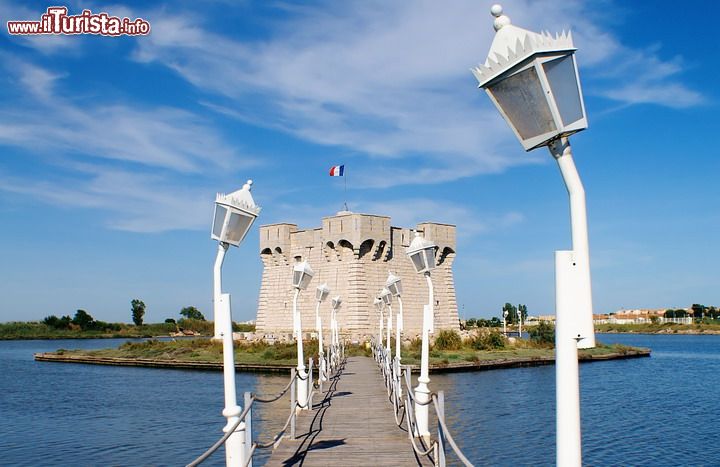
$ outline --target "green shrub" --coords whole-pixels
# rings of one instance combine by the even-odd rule
[[[480,332],[473,338],[472,338],[470,343],[473,348],[477,350],[491,350],[504,348],[506,341],[504,336],[498,331],[493,329],[494,330],[488,330],[484,332]]]
[[[530,328],[528,332],[532,341],[539,344],[548,345],[554,345],[555,339],[555,326],[550,323],[545,321],[541,321],[538,325],[533,328]]]
[[[416,337],[412,339],[411,338],[408,348],[412,351],[417,351],[421,350],[422,344],[422,340],[420,337]]]
[[[441,330],[435,339],[434,347],[438,350],[459,350],[462,346],[462,339],[460,335],[454,330]]]
[[[214,335],[214,323],[209,321],[200,320],[183,318],[177,321],[178,327],[185,330],[190,330],[198,332],[205,335]]]
[[[255,332],[256,328],[257,327],[253,324],[249,324],[232,322],[232,326],[233,332]]]

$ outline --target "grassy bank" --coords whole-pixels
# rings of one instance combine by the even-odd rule
[[[136,343],[128,342],[115,349],[83,350],[58,350],[55,354],[70,358],[94,358],[140,360],[160,362],[222,363],[222,344],[208,339],[193,339],[195,340],[163,341],[150,340]],[[440,350],[436,348],[431,351],[430,360],[431,366],[441,368],[454,365],[517,361],[551,361],[554,356],[554,348],[542,346],[526,341],[518,341],[514,345],[492,350],[478,350],[470,348],[464,348],[453,350]],[[297,363],[296,343],[277,343],[273,345],[259,342],[253,343],[235,343],[235,362],[240,365],[272,366],[291,367]],[[613,355],[618,357],[634,353],[640,349],[619,345],[608,345],[599,344],[597,348],[580,351],[580,358],[600,358]],[[420,352],[411,345],[403,349],[403,364],[420,365]],[[313,357],[317,362],[318,352],[317,341],[309,341],[304,343],[304,353],[306,358]],[[348,355],[372,355],[365,345],[350,345],[345,348]]]
[[[678,324],[674,323],[656,324],[649,323],[637,324],[596,324],[595,327],[596,332],[603,333],[638,333],[661,334],[720,334],[720,323],[715,320],[709,320],[706,322],[691,324]]]
[[[430,350],[430,366],[441,366],[464,362],[472,362],[476,363],[506,360],[521,360],[546,359],[554,357],[554,347],[528,345],[523,342],[513,346],[490,350],[459,349],[455,350]],[[594,358],[612,355],[624,355],[641,349],[617,344],[608,346],[599,342],[596,348],[579,350],[579,359]],[[420,365],[420,351],[408,351],[403,354],[403,364]]]
[[[79,339],[102,338],[124,338],[147,337],[166,335],[175,331],[175,325],[162,323],[137,326],[120,323],[113,323],[113,329],[92,330],[72,329],[59,329],[51,327],[41,322],[11,322],[9,323],[0,323],[0,340],[37,339]]]
[[[57,350],[57,354],[69,356],[84,356],[108,358],[145,359],[164,361],[210,362],[222,363],[222,343],[208,339],[184,339],[176,341],[164,341],[150,340],[143,342],[128,342],[115,349],[81,350]],[[297,345],[293,343],[277,343],[273,345],[260,342],[251,343],[235,343],[235,362],[239,364],[257,365],[294,366],[297,362]],[[317,361],[318,347],[317,341],[309,341],[304,343],[304,355],[306,359],[312,357]],[[359,345],[346,347],[346,352],[350,355],[369,355],[369,352]]]
[[[184,319],[176,323],[156,323],[139,326],[123,323],[105,323],[101,329],[81,329],[74,325],[64,330],[49,326],[42,322],[18,322],[0,323],[0,340],[60,339],[124,338],[135,338],[165,336],[177,331],[179,327],[186,330],[193,331],[203,336],[212,336],[214,322]],[[234,323],[234,331],[254,331],[254,326],[248,325],[239,325]]]

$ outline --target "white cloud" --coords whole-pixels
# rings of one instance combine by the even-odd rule
[[[12,59],[12,71],[18,75],[18,81],[34,99],[25,99],[22,106],[9,106],[0,112],[0,143],[48,153],[80,153],[93,159],[107,159],[182,172],[199,172],[209,167],[236,168],[256,163],[252,159],[240,156],[207,121],[188,111],[169,107],[150,108],[146,106],[95,102],[77,102],[64,97],[62,92],[53,92],[53,85],[59,75],[31,64]]]
[[[20,80],[22,85],[26,88],[36,97],[44,99],[48,99],[51,95],[56,80],[63,77],[63,75],[54,73],[33,65],[25,63],[21,63],[17,65],[21,68]]]
[[[85,168],[84,173],[71,184],[66,180],[42,180],[13,177],[0,175],[0,185],[3,191],[27,195],[47,204],[63,207],[76,207],[101,210],[106,226],[111,229],[147,233],[181,229],[202,229],[210,225],[211,208],[213,199],[211,190],[198,187],[189,188],[176,182],[169,182],[161,176],[94,166]]]
[[[41,160],[54,172],[41,181],[39,173],[4,178],[0,190],[30,195],[40,201],[56,205],[101,209],[107,212],[107,226],[114,229],[144,232],[202,228],[205,224],[212,191],[203,185],[210,177],[222,178],[236,170],[257,163],[254,159],[238,154],[208,122],[189,111],[169,107],[149,108],[125,104],[76,101],[55,90],[58,74],[5,55],[7,67],[17,76],[18,99],[22,99],[22,105],[6,106],[0,113],[0,144],[22,148],[17,157],[27,158],[29,165]]]
[[[178,15],[154,20],[154,36],[138,44],[136,58],[141,61],[158,61],[173,69],[190,82],[204,90],[237,101],[229,113],[226,106],[207,101],[209,107],[257,124],[283,130],[316,143],[349,147],[375,157],[396,158],[411,155],[437,167],[439,161],[455,160],[457,169],[448,179],[502,170],[509,164],[497,151],[497,133],[512,136],[494,110],[486,105],[468,70],[480,54],[460,45],[478,42],[475,20],[463,14],[463,5],[454,3],[440,8],[435,3],[422,2],[415,4],[381,4],[359,3],[313,10],[303,9],[302,17],[281,27],[273,41],[251,43],[235,41],[201,29],[187,17]],[[492,30],[489,26],[483,35],[489,37]]]
[[[403,2],[345,2],[293,8],[291,17],[276,24],[269,39],[250,41],[235,40],[203,28],[194,14],[154,15],[153,35],[139,44],[134,56],[138,61],[162,63],[208,94],[206,106],[244,121],[281,130],[311,142],[348,148],[371,157],[385,159],[410,158],[418,162],[413,173],[379,180],[371,172],[358,174],[365,187],[448,181],[478,174],[499,172],[514,164],[536,162],[536,158],[517,158],[520,151],[509,130],[486,99],[477,89],[468,68],[484,59],[493,34],[488,2],[467,1],[443,3],[429,1]],[[573,28],[580,50],[580,63],[587,68],[586,92],[631,104],[648,103],[677,107],[696,105],[701,96],[675,79],[680,70],[674,61],[662,60],[656,53],[634,50],[620,43],[618,38],[591,20],[593,4],[578,1],[515,1],[508,10],[513,22],[531,30]],[[223,104],[215,103],[213,96],[222,96]],[[675,94],[672,100],[667,97],[667,91]],[[652,75],[639,71],[653,69]],[[618,87],[619,76],[626,80]]]
[[[392,218],[392,225],[402,227],[413,227],[422,222],[434,222],[445,223],[459,226],[458,235],[459,239],[471,238],[477,235],[500,231],[522,223],[525,219],[524,214],[517,212],[498,213],[492,212],[479,212],[457,203],[424,198],[407,198],[409,199],[386,200],[376,202],[358,201],[350,203],[353,210],[357,212],[386,215]]]

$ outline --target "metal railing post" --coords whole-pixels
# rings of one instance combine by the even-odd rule
[[[290,405],[291,411],[291,432],[290,439],[295,441],[296,437],[296,417],[297,413],[296,386],[298,384],[297,377],[297,372],[295,368],[292,368],[291,371],[291,401]]]
[[[311,357],[309,360],[309,371],[307,381],[307,396],[306,407],[308,410],[312,410],[312,406],[313,376],[313,365],[314,361]]]
[[[245,417],[245,454],[247,458],[242,460],[246,463],[246,467],[252,467],[252,409],[252,405],[253,401],[251,392],[244,392],[244,404],[248,411]]]
[[[319,390],[322,395],[323,389],[323,380],[324,380],[326,376],[323,372],[323,368],[327,368],[327,364],[325,363],[325,359],[324,355],[319,357],[320,361],[319,368],[319,374],[318,376]]]
[[[441,425],[440,420],[444,422],[445,418],[444,409],[444,391],[439,391],[437,394],[437,416],[438,420],[437,431],[437,438],[438,448],[436,456],[436,464],[440,467],[445,467],[446,463],[445,454],[445,446],[446,444],[444,432]]]

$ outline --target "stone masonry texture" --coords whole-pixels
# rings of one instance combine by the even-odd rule
[[[320,313],[326,336],[331,312],[331,298],[339,295],[343,299],[337,317],[342,336],[355,340],[362,340],[376,334],[378,330],[379,314],[372,302],[383,287],[390,271],[401,278],[403,289],[404,338],[409,339],[421,334],[422,310],[428,299],[427,285],[424,276],[416,273],[406,252],[415,233],[410,229],[391,226],[389,217],[340,211],[337,215],[323,218],[322,227],[298,231],[297,225],[285,223],[260,226],[260,253],[263,264],[262,282],[259,297],[256,323],[258,335],[276,336],[292,332],[292,267],[297,262],[307,260],[315,274],[307,290],[301,291],[298,303],[304,333],[315,331],[316,287],[325,282],[331,288],[330,297],[320,305]],[[416,230],[436,244],[436,267],[432,272],[435,298],[434,309],[435,334],[441,329],[459,329],[459,324],[452,266],[456,253],[456,226],[428,222],[418,224]],[[399,306],[395,298],[393,304],[393,329]]]

